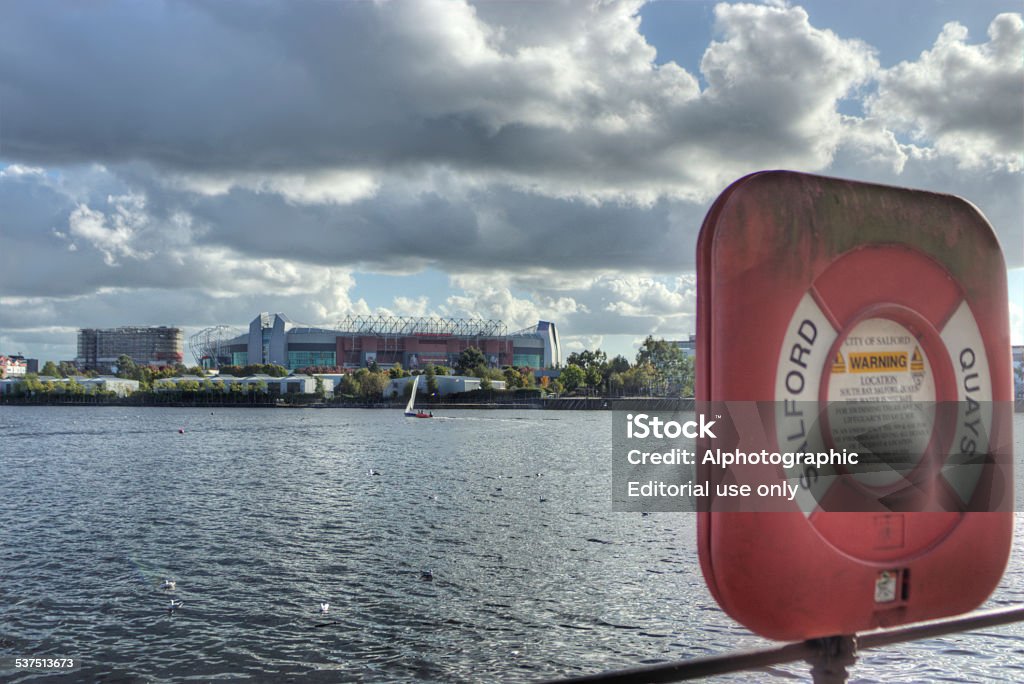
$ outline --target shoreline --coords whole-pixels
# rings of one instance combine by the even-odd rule
[[[420,405],[416,408],[426,411],[477,410],[637,410],[662,411],[694,411],[695,400],[691,398],[660,398],[638,397],[631,398],[573,397],[561,397],[556,399],[539,399],[485,402],[440,402]],[[81,399],[75,400],[41,401],[11,400],[5,397],[0,406],[74,406],[91,407],[114,406],[139,408],[152,407],[189,408],[335,409],[369,409],[402,410],[406,404],[393,402],[363,403],[306,402],[302,403],[253,402],[181,401],[134,401],[130,398],[95,400]]]
[[[555,399],[538,399],[498,402],[441,402],[422,405],[416,408],[427,411],[472,410],[584,410],[590,411],[613,410],[641,410],[666,412],[681,411],[693,411],[695,407],[695,398],[603,397],[562,397]],[[389,402],[351,403],[317,402],[290,403],[266,402],[250,402],[172,401],[162,402],[121,399],[54,401],[36,401],[14,400],[5,396],[0,402],[0,406],[70,406],[93,407],[115,406],[139,408],[154,407],[185,408],[241,408],[282,409],[370,409],[399,410],[404,409],[404,403]],[[1024,413],[1024,400],[1018,399],[1014,401],[1014,413]]]

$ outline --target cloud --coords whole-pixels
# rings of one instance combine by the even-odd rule
[[[404,316],[423,317],[428,315],[429,305],[429,298],[425,296],[414,298],[400,296],[393,299],[393,312],[395,315]]]
[[[902,63],[881,73],[877,95],[868,100],[868,110],[894,129],[910,133],[916,141],[931,141],[940,153],[954,157],[963,167],[972,168],[982,166],[1023,171],[1024,138],[1021,128],[1024,117],[1024,62],[1020,59],[1024,48],[1024,22],[1020,14],[999,14],[988,27],[988,42],[978,45],[968,44],[967,28],[956,22],[946,24],[931,50],[925,51],[917,61]]]
[[[300,322],[319,323],[354,312],[501,317],[513,329],[555,319],[567,339],[685,335],[692,330],[696,234],[712,199],[738,176],[765,168],[786,168],[959,194],[982,208],[997,230],[1011,267],[1024,264],[1021,19],[1016,13],[994,18],[986,43],[971,44],[961,26],[950,24],[920,58],[883,71],[872,46],[817,27],[804,8],[783,4],[719,3],[698,76],[671,62],[661,64],[639,28],[639,2],[472,3],[440,0],[303,4],[191,0],[167,5],[115,0],[95,7],[23,2],[6,7],[0,29],[0,64],[4,164],[0,163],[0,225],[6,242],[0,277],[0,322],[9,330],[147,322],[201,326],[245,322],[259,310],[283,310]],[[360,287],[356,273],[415,274],[427,268],[452,276],[448,293],[378,296]],[[12,297],[35,302],[26,316]]]
[[[504,321],[511,331],[534,326],[539,320],[562,321],[569,315],[587,311],[570,296],[551,296],[535,291],[528,297],[516,296],[510,287],[497,283],[489,276],[464,275],[452,277],[452,285],[463,292],[449,296],[441,309],[442,315],[456,317],[477,317]]]
[[[674,317],[694,314],[696,297],[695,276],[683,276],[676,278],[672,287],[650,278],[633,277],[619,277],[607,280],[604,285],[609,292],[620,297],[617,301],[608,304],[606,309],[626,316]]]
[[[803,9],[741,4],[716,7],[716,28],[723,38],[708,48],[701,66],[709,87],[702,93],[696,77],[673,63],[655,64],[655,51],[639,32],[639,3],[560,3],[538,10],[442,1],[310,4],[295,13],[287,4],[194,2],[146,6],[124,0],[83,11],[54,12],[46,3],[12,6],[0,31],[0,59],[20,66],[0,76],[5,118],[5,152],[13,158],[41,165],[146,162],[183,190],[216,196],[237,188],[282,195],[291,202],[347,204],[374,194],[382,175],[416,176],[439,166],[484,182],[555,198],[652,203],[661,197],[706,201],[727,179],[767,163],[822,169],[839,137],[835,103],[864,81],[876,63],[868,46],[812,27]],[[189,51],[180,50],[181,35],[189,35]]]
[[[172,174],[166,180],[167,186],[206,196],[219,196],[229,194],[234,188],[242,189],[258,194],[276,194],[293,204],[348,204],[367,197],[372,197],[379,185],[372,175],[355,171],[322,171],[310,173],[284,174],[266,174],[244,173],[219,175],[213,174]]]
[[[145,198],[138,195],[124,195],[116,197],[108,197],[108,203],[113,210],[108,214],[95,210],[84,204],[79,204],[71,213],[68,219],[71,236],[85,239],[103,253],[105,263],[110,266],[117,265],[118,255],[139,259],[147,259],[152,256],[152,252],[137,250],[134,246],[137,233],[144,229],[147,219],[145,211]]]
[[[563,363],[572,352],[580,352],[586,350],[599,350],[604,342],[604,337],[600,335],[592,336],[569,336],[561,338]]]
[[[827,165],[841,136],[841,119],[835,104],[868,82],[879,66],[873,50],[862,41],[842,39],[830,31],[813,27],[804,8],[722,3],[715,7],[716,26],[725,39],[711,44],[705,53],[700,67],[709,85],[704,95],[712,121],[709,132],[721,144],[728,135],[729,148],[738,159],[763,166],[785,165],[807,169],[820,169]]]

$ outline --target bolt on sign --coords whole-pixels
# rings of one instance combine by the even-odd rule
[[[740,179],[724,191],[709,210],[698,239],[697,412],[718,418],[717,438],[697,440],[697,479],[708,480],[710,492],[756,491],[757,486],[784,481],[795,494],[759,508],[755,497],[714,496],[698,513],[699,552],[703,573],[713,595],[726,613],[762,636],[790,640],[841,634],[964,613],[980,605],[999,582],[1009,553],[1013,518],[1010,349],[1005,262],[991,227],[974,206],[958,197],[788,172],[760,172]],[[728,469],[701,454],[729,454]],[[813,453],[814,460],[783,457]]]

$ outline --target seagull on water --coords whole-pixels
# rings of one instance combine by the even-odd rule
[[[429,569],[423,569],[420,574],[420,579],[424,581],[431,581],[434,579],[432,571]]]
[[[329,603],[328,603],[323,602],[318,605],[320,606],[319,611],[322,615],[328,613],[329,609]]]
[[[162,586],[163,590],[172,591],[176,589],[176,581],[168,578],[164,580]]]
[[[169,615],[179,608],[182,607],[183,603],[181,600],[176,600],[172,599],[169,604],[168,609]]]

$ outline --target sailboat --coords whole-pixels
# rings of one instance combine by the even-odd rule
[[[414,377],[410,398],[405,409],[404,415],[407,417],[422,418],[431,418],[432,414],[419,410],[414,409],[414,405],[417,393],[418,383],[421,376],[418,375]]]

